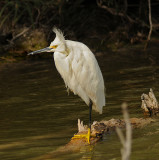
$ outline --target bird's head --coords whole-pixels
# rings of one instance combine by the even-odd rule
[[[49,48],[53,49],[51,51],[55,52],[56,51],[61,53],[65,53],[66,49],[66,46],[65,39],[62,32],[58,29],[56,28],[54,28],[53,31],[56,35],[56,39],[55,37],[54,41],[52,41],[49,47]]]
[[[39,54],[37,53],[48,52],[59,52],[64,54],[68,54],[65,52],[67,52],[66,43],[65,44],[65,39],[62,32],[58,29],[56,28],[54,28],[53,31],[56,35],[55,39],[51,42],[50,46],[36,51],[34,51],[28,54],[28,55]]]

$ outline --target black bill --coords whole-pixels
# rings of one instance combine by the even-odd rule
[[[29,55],[38,54],[43,52],[47,52],[51,50],[52,48],[47,47],[36,51],[34,51],[27,54]]]

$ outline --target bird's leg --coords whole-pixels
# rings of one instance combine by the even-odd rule
[[[91,122],[92,108],[92,102],[90,99],[89,108],[89,119],[88,132],[89,133],[85,134],[73,135],[75,136],[71,139],[75,139],[86,138],[88,142],[89,145],[90,143],[91,129]]]
[[[89,122],[88,135],[88,142],[90,145],[90,141],[91,129],[91,125],[92,111],[92,101],[90,99],[89,108]]]
[[[74,135],[75,136],[71,138],[74,139],[86,138],[88,142],[89,145],[90,143],[91,129],[91,121],[92,107],[92,102],[90,99],[89,108],[89,119],[88,132],[87,134],[80,134]]]

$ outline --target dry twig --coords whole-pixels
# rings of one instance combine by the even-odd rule
[[[152,115],[157,115],[159,111],[159,105],[157,100],[151,87],[150,90],[149,94],[144,94],[144,92],[141,96],[142,103],[141,107],[144,111],[144,114],[147,115],[154,116]]]
[[[147,47],[151,37],[153,27],[152,23],[151,12],[151,0],[148,0],[149,14],[149,20],[150,28],[149,33],[147,39],[147,41],[144,48],[146,50]]]
[[[23,31],[16,35],[9,41],[11,45],[12,43],[13,45],[13,41],[17,39],[23,35],[27,32],[28,32],[30,28],[27,28],[23,29]]]
[[[105,9],[106,10],[111,14],[115,16],[118,16],[123,17],[129,20],[129,22],[133,23],[137,22],[136,21],[126,14],[122,12],[118,12],[113,8],[107,7],[107,6],[102,4],[102,0],[98,0],[96,1],[98,6],[101,8]]]
[[[116,130],[119,137],[122,145],[124,147],[121,150],[122,160],[128,160],[130,159],[131,151],[132,131],[131,125],[128,112],[127,109],[127,105],[128,104],[124,103],[122,105],[124,119],[126,126],[126,135],[125,139],[124,136],[120,129],[117,126]]]

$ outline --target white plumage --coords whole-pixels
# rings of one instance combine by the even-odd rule
[[[55,39],[50,45],[51,50],[48,52],[54,52],[54,59],[56,67],[58,71],[62,77],[65,83],[66,87],[70,89],[74,94],[79,96],[84,100],[87,105],[89,105],[90,101],[91,100],[93,104],[92,108],[96,111],[100,113],[102,113],[103,106],[105,106],[105,90],[103,77],[100,69],[96,59],[94,55],[86,45],[82,43],[74,41],[66,40],[65,40],[63,35],[61,31],[55,28],[52,30],[56,33],[56,37]]]
[[[87,105],[89,105],[89,124],[88,133],[83,135],[74,135],[73,139],[82,137],[81,138],[85,137],[90,145],[91,129],[91,116],[92,108],[96,111],[100,113],[102,113],[103,106],[105,106],[105,94],[104,90],[105,90],[103,77],[101,71],[99,67],[96,59],[94,55],[87,46],[82,43],[74,41],[66,40],[65,39],[61,31],[55,28],[54,28],[53,32],[54,31],[56,35],[55,41],[51,42],[50,46],[43,49],[32,52],[28,54],[31,55],[43,52],[54,52],[54,59],[56,67],[58,71],[62,77],[65,83],[67,89],[70,89],[74,94],[78,95],[84,100]]]
[[[103,77],[100,69],[96,59],[94,55],[91,51],[85,44],[79,42],[67,40],[66,41],[61,31],[55,28],[52,30],[56,33],[56,37],[53,42],[51,42],[50,46],[43,49],[32,52],[28,54],[31,55],[43,52],[54,52],[54,58],[56,67],[63,79],[67,88],[71,90],[75,95],[79,95],[85,102],[88,105],[92,106],[92,108],[96,111],[100,113],[102,113],[103,106],[105,106],[105,90]],[[90,114],[91,116],[91,112],[90,110]]]

